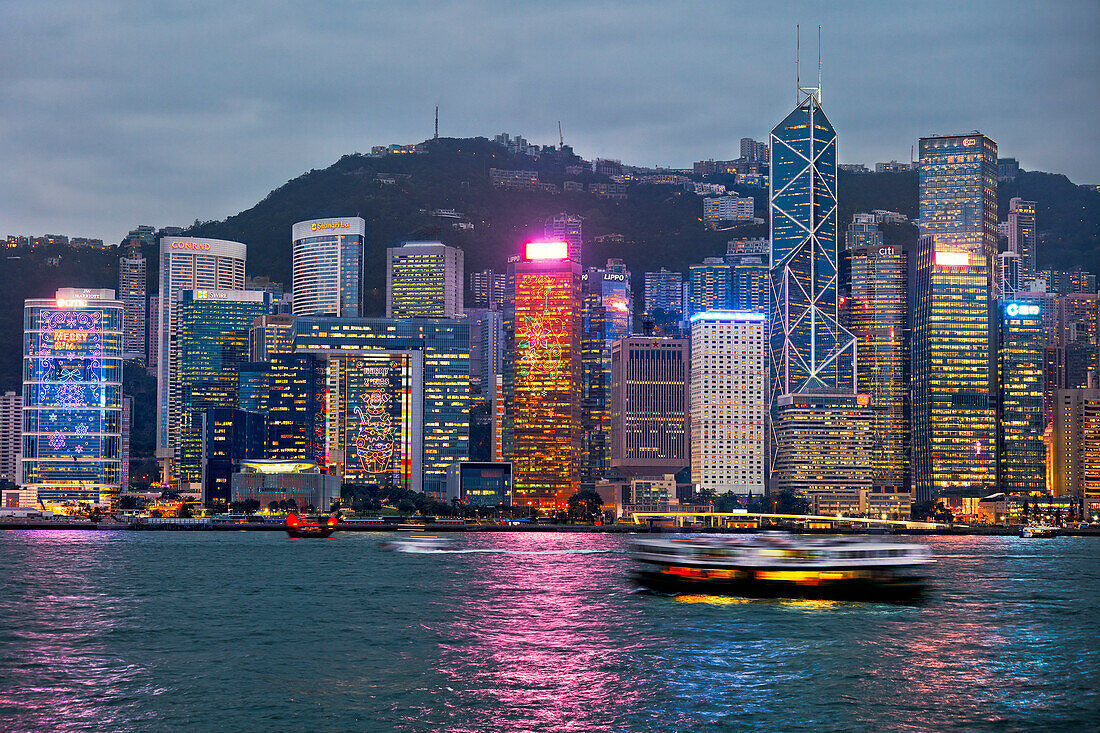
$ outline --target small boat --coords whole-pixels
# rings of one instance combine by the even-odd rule
[[[285,520],[285,529],[288,535],[293,538],[328,538],[337,530],[338,521],[335,516],[329,516],[324,523],[310,521],[293,513],[289,513]]]
[[[925,579],[919,568],[934,561],[928,548],[917,544],[865,541],[849,538],[806,538],[766,534],[747,537],[705,537],[686,539],[645,539],[634,542],[633,556],[639,568],[635,576],[640,585],[660,592],[844,600],[909,601],[923,594]]]
[[[1023,538],[1042,538],[1057,537],[1059,533],[1058,527],[1042,524],[1038,525],[1026,525],[1020,529],[1019,536]]]
[[[441,537],[428,535],[408,535],[385,541],[378,546],[385,551],[412,553],[428,553],[444,551],[452,549],[454,543],[449,539]]]

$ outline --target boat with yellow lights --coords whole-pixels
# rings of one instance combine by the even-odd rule
[[[923,593],[926,579],[921,569],[933,561],[929,548],[917,544],[868,541],[852,538],[827,538],[763,535],[745,537],[703,537],[675,539],[641,539],[634,542],[633,555],[638,567],[636,578],[641,585],[661,592],[820,599],[904,601],[915,599]]]

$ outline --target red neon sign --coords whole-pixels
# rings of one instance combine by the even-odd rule
[[[962,143],[964,147],[970,147],[974,146],[978,143],[975,138],[965,138]]]

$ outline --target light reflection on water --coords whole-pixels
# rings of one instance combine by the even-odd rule
[[[1008,730],[1095,725],[1100,664],[1096,628],[1100,619],[1100,541],[1088,538],[1047,541],[975,537],[933,537],[935,586],[926,603],[914,607],[822,601],[753,600],[700,595],[673,598],[637,592],[628,578],[627,538],[603,535],[524,533],[457,536],[457,552],[410,554],[380,552],[378,534],[339,534],[327,541],[293,541],[274,533],[6,532],[0,538],[0,728],[18,730],[129,730],[170,729],[543,731],[706,730]]]

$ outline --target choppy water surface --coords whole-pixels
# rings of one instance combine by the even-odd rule
[[[1100,539],[933,538],[935,588],[927,602],[917,607],[694,597],[669,598],[633,592],[626,538],[606,535],[496,534],[457,537],[459,553],[411,554],[380,552],[381,534],[344,533],[327,540],[291,540],[277,533],[5,532],[0,532],[0,728],[14,730],[443,730],[455,731],[1010,730],[1100,726]]]

